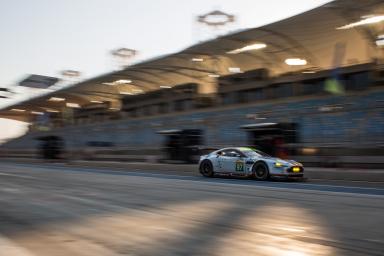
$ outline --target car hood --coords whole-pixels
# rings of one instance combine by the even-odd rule
[[[262,157],[260,158],[254,158],[252,159],[256,161],[259,160],[264,160],[268,162],[279,162],[283,164],[283,165],[292,166],[302,166],[302,164],[293,160],[283,159],[282,159],[275,157]]]

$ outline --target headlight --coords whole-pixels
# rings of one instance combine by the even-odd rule
[[[283,167],[284,165],[283,164],[279,162],[275,162],[275,167]]]

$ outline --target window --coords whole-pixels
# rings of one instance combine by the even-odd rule
[[[237,94],[237,103],[243,103],[247,102],[247,93],[249,92],[245,91],[238,91]]]
[[[299,95],[312,95],[321,93],[324,89],[324,80],[320,79],[315,79],[317,80],[308,80],[304,81],[301,83],[296,85],[297,87],[296,94]]]
[[[265,97],[265,99],[272,99],[276,97],[276,86],[270,86],[263,88],[263,89]]]
[[[293,93],[292,86],[292,85],[288,83],[286,84],[280,84],[276,86],[276,91],[277,97],[291,97]]]
[[[158,111],[160,114],[165,113],[169,112],[168,111],[169,106],[168,103],[160,103],[158,106]]]
[[[186,99],[188,100],[184,100],[184,110],[188,110],[193,109],[194,105],[193,107],[193,101],[190,99]]]
[[[143,114],[146,115],[151,115],[152,113],[151,108],[152,110],[152,106],[148,105],[149,106],[144,106],[143,109]]]
[[[126,110],[128,114],[128,116],[133,117],[137,117],[137,109],[135,108],[130,108]]]
[[[230,150],[228,154],[229,157],[241,157],[245,156],[239,151],[234,149],[232,150]]]
[[[258,89],[253,90],[251,96],[252,94],[251,100],[260,100],[264,99],[264,92],[262,88],[258,88]]]
[[[174,102],[174,110],[177,111],[183,111],[185,108],[185,102],[182,100],[178,100]]]
[[[345,78],[345,79],[346,90],[362,90],[368,87],[369,83],[370,83],[369,78],[369,73],[367,72],[358,72],[360,73],[355,73],[347,75]]]
[[[217,154],[221,156],[232,157],[236,157],[243,156],[243,154],[239,151],[235,149],[225,149],[227,150],[219,151]]]
[[[269,155],[259,150],[252,148],[247,149],[249,150],[243,150],[243,154],[244,154],[249,157],[259,157],[261,156],[270,157]]]
[[[234,103],[234,99],[233,95],[234,97],[233,93],[223,93],[222,96],[222,100],[223,104],[228,105],[228,104],[232,104]]]

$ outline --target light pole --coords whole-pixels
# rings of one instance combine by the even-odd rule
[[[112,56],[117,63],[118,67],[120,68],[124,68],[128,66],[129,66],[130,62],[137,56],[138,52],[138,51],[134,49],[124,48],[117,48],[119,49],[112,50],[111,53]]]
[[[64,70],[60,72],[60,73],[62,77],[63,82],[64,80],[64,84],[62,84],[62,86],[66,86],[66,85],[74,83],[79,82],[81,75],[82,75],[80,71],[72,70],[67,69],[69,70]]]
[[[210,12],[203,15],[199,15],[196,20],[203,29],[208,27],[210,35],[212,32],[215,36],[219,36],[219,33],[223,31],[221,30],[225,27],[227,27],[231,24],[235,24],[234,23],[236,19],[234,15],[228,14],[223,12],[219,10],[215,10]]]

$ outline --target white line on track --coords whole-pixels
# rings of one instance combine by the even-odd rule
[[[202,179],[187,179],[192,177],[199,178],[195,176],[187,176],[167,174],[156,174],[152,173],[148,175],[148,173],[138,172],[131,172],[132,176],[137,176],[134,174],[139,174],[138,177],[151,178],[163,179],[172,178],[176,180],[188,182],[199,183],[207,183],[215,185],[224,186],[236,186],[251,187],[257,189],[276,190],[297,193],[317,194],[316,193],[327,195],[340,195],[354,197],[360,197],[383,198],[383,195],[379,195],[358,193],[354,193],[339,191],[317,190],[310,189],[312,188],[310,187],[329,188],[360,189],[365,190],[370,190],[383,191],[383,189],[373,188],[355,187],[335,185],[315,184],[302,184],[308,187],[307,188],[303,187],[298,188],[294,187],[286,187],[268,186],[269,181],[262,181],[264,182],[256,181],[253,184],[251,181],[248,183],[226,182],[217,178],[217,180],[208,178],[206,180]],[[260,186],[256,183],[260,182]],[[128,173],[130,172],[126,171]]]
[[[369,194],[357,193],[353,193],[338,191],[315,190],[307,188],[299,188],[289,187],[291,188],[285,187],[266,186],[261,186],[250,184],[229,183],[210,181],[185,180],[181,180],[179,181],[201,182],[205,183],[209,183],[213,185],[226,186],[239,186],[248,187],[256,189],[266,190],[273,191],[278,191],[290,193],[311,194],[319,194],[331,196],[336,196],[334,195],[340,196],[355,197],[372,198],[376,198],[383,199],[384,197],[383,195]]]
[[[108,170],[112,175],[114,171],[119,173],[123,172],[127,174],[127,176],[134,174],[130,176],[137,176],[159,178],[173,178],[183,180],[192,180],[191,177],[195,178],[197,179],[192,181],[210,182],[223,184],[224,183],[229,184],[230,182],[226,183],[226,182],[215,181],[214,179],[221,179],[219,177],[212,179],[199,176],[180,175],[170,174],[152,173],[148,172],[140,172],[141,169],[137,169],[137,172],[134,168],[134,170],[123,171],[115,170]],[[297,183],[310,187],[316,187],[340,188],[353,189],[370,190],[383,191],[384,188],[374,188],[368,187],[348,186],[339,185],[325,184],[301,183]],[[252,183],[252,180],[246,180],[250,182],[249,184],[245,183],[232,183],[239,185],[255,185],[257,186],[260,181],[253,181],[256,183]],[[261,183],[269,187],[275,188],[275,186],[268,186],[268,183],[276,184],[270,181],[261,181]],[[92,172],[92,170],[85,169],[87,171]],[[109,174],[104,172],[101,174]],[[231,180],[236,181],[236,178]],[[292,185],[292,189],[296,189],[293,187]],[[224,177],[222,180],[225,181]],[[287,184],[286,182],[282,184]],[[202,178],[201,180],[198,178]]]
[[[0,172],[0,176],[8,176],[22,178],[26,179],[41,180],[38,178],[26,175],[13,174]]]
[[[55,166],[56,168],[50,167],[50,171],[54,170],[56,171],[63,170],[76,173],[82,172],[86,172],[104,174],[112,174],[117,173],[124,174],[128,176],[134,176],[150,178],[164,179],[171,178],[183,181],[210,183],[216,185],[239,186],[244,186],[262,189],[273,190],[277,190],[297,193],[301,193],[305,192],[310,193],[316,193],[331,195],[340,194],[338,195],[382,198],[384,195],[379,195],[353,192],[355,193],[340,191],[334,191],[311,189],[312,188],[322,188],[357,189],[369,191],[383,191],[383,189],[375,188],[370,188],[350,186],[319,184],[313,184],[303,183],[304,187],[296,187],[292,186],[288,187],[284,186],[280,187],[266,184],[269,182],[260,182],[260,185],[256,184],[260,181],[255,181],[255,183],[247,182],[243,183],[233,182],[235,183],[221,181],[212,179],[208,179],[204,180],[204,178],[200,179],[199,176],[178,175],[172,174],[165,174],[137,171],[108,170],[103,168],[99,169],[99,168],[80,167],[70,168],[66,166]],[[12,174],[0,172],[0,175],[14,176],[29,179],[39,179],[29,176]],[[39,166],[38,169],[46,169],[46,166]]]

